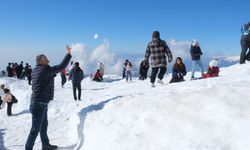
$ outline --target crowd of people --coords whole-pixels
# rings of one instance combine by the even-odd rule
[[[68,80],[72,82],[74,100],[81,100],[81,83],[84,77],[83,71],[80,67],[80,63],[71,61],[70,67],[66,70],[66,68],[71,59],[71,53],[72,47],[66,46],[67,54],[59,65],[54,66],[50,66],[48,58],[44,55],[38,55],[36,58],[36,67],[32,70],[30,65],[27,62],[25,68],[22,61],[19,65],[16,63],[9,63],[6,69],[7,77],[14,77],[20,79],[27,77],[30,85],[32,80],[32,92],[30,106],[30,110],[32,117],[31,129],[26,142],[25,147],[26,150],[32,150],[39,132],[40,134],[43,150],[52,150],[57,149],[57,146],[50,143],[47,133],[48,121],[47,115],[49,102],[54,99],[54,79],[57,73],[60,73],[62,79],[61,86],[64,87],[64,85],[67,81],[67,74],[68,76]],[[147,79],[147,74],[150,66],[152,71],[150,78],[151,87],[155,87],[156,77],[159,84],[163,84],[162,80],[167,70],[167,63],[171,63],[173,59],[172,53],[166,42],[160,38],[160,32],[154,31],[152,35],[152,39],[147,46],[144,59],[141,62],[139,71],[140,75],[139,79],[143,80]],[[204,71],[201,57],[203,54],[198,41],[194,39],[191,44],[190,50],[190,54],[192,62],[192,71],[190,80],[201,79],[219,76],[219,68],[218,66],[219,60],[214,59],[210,62],[206,74]],[[241,32],[242,30],[241,45],[242,49],[240,57],[240,64],[244,64],[246,60],[250,61],[250,22],[242,27]],[[0,109],[7,104],[7,115],[12,116],[12,104],[19,102],[11,92],[3,83],[0,87]],[[181,57],[176,57],[175,62],[172,68],[172,77],[169,83],[181,82],[185,81],[184,78],[187,73],[186,67]],[[126,60],[123,67],[123,78],[126,78],[127,83],[132,81],[132,61]],[[100,61],[98,64],[97,70],[92,80],[98,82],[103,81],[104,71],[104,64]],[[201,77],[197,78],[195,76],[195,72],[197,65],[201,72]],[[76,94],[77,90],[79,94]]]
[[[6,68],[6,73],[4,73],[4,76],[20,79],[24,79],[27,78],[29,86],[30,84],[31,86],[31,75],[32,71],[31,64],[30,66],[27,62],[24,67],[23,62],[22,60],[20,64],[16,63],[8,63],[8,66]]]

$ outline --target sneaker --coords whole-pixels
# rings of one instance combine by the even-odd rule
[[[163,81],[159,79],[159,80],[156,81],[160,84],[164,84],[164,82]]]
[[[54,145],[49,145],[51,144],[44,146],[42,146],[42,150],[55,150],[59,147],[58,146]]]
[[[151,83],[151,87],[156,87],[154,83]]]

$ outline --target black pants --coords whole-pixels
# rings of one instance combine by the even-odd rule
[[[63,86],[66,82],[66,76],[65,75],[61,75],[61,85]]]
[[[163,79],[164,75],[165,74],[167,70],[166,66],[164,67],[154,67],[152,68],[151,79],[151,83],[154,83],[157,75],[158,73],[158,78],[161,80]],[[160,70],[159,75],[158,72],[159,70]]]
[[[1,96],[0,97],[0,110],[2,106],[1,107],[2,103]]]
[[[12,107],[13,103],[11,102],[7,102],[7,115],[10,116],[12,115]]]
[[[76,92],[76,88],[78,91],[78,100],[82,99],[81,98],[81,83],[73,83],[73,90],[74,100],[77,100]]]
[[[250,60],[250,41],[244,40],[245,39],[241,39],[241,46],[242,50],[240,56],[240,64],[245,63],[245,60]]]
[[[28,84],[31,85],[31,76],[26,77],[28,78]]]

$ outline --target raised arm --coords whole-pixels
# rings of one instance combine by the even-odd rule
[[[68,46],[66,46],[67,53],[62,62],[58,65],[51,67],[52,74],[56,74],[60,72],[67,67],[68,64],[72,56],[71,57],[71,52],[72,48]]]

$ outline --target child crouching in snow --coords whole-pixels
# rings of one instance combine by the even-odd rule
[[[218,77],[219,75],[219,70],[218,63],[219,63],[218,59],[216,59],[212,60],[209,64],[209,65],[207,73],[202,76],[203,80],[205,78],[215,77]]]
[[[11,94],[9,89],[5,88],[4,91],[4,95],[1,96],[2,103],[2,107],[4,107],[7,102],[7,115],[10,116],[12,115],[12,107],[13,103],[17,103],[17,99]]]

